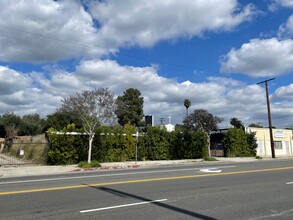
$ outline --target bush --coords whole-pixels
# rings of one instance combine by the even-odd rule
[[[101,167],[101,164],[97,161],[93,161],[90,163],[83,161],[79,163],[78,166],[78,167],[83,168],[96,168]]]
[[[256,156],[256,149],[257,145],[254,133],[244,133],[246,132],[241,129],[235,128],[230,128],[225,134],[223,140],[223,144],[225,148],[225,152],[224,152],[226,157],[245,157]]]
[[[81,132],[76,129],[74,124],[71,124],[61,131],[64,134],[59,134],[53,129],[49,129],[49,134],[48,134],[50,141],[50,146],[48,154],[48,163],[51,164],[57,165],[68,164],[75,164],[80,160],[84,160],[85,154],[85,150],[83,150],[88,148],[88,140],[87,136],[79,135],[66,135],[66,132],[69,132],[74,131]]]
[[[206,157],[203,158],[204,161],[219,161],[215,158],[206,156]]]

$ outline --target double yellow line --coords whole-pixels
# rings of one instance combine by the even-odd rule
[[[180,176],[167,177],[159,178],[153,178],[136,180],[132,180],[113,182],[108,182],[93,184],[76,185],[70,186],[65,186],[48,188],[44,188],[25,190],[10,191],[4,192],[0,192],[0,196],[3,195],[11,195],[15,194],[32,193],[39,192],[54,191],[59,190],[74,189],[90,187],[98,187],[112,185],[116,185],[134,183],[142,183],[146,182],[163,181],[169,180],[186,179],[204,177],[220,176],[227,175],[234,175],[238,174],[255,173],[261,172],[276,171],[293,169],[293,165],[288,167],[272,168],[253,170],[236,171],[232,172],[216,173],[209,173],[196,175]]]

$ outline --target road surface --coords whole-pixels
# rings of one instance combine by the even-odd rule
[[[128,219],[169,219],[284,219],[293,219],[293,160],[277,160],[275,161],[262,161],[246,163],[214,163],[161,167],[145,169],[132,169],[105,171],[59,175],[0,179],[0,219]]]

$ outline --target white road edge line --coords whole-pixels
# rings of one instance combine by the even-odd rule
[[[287,182],[286,184],[288,185],[293,184],[293,182]]]
[[[151,171],[133,172],[118,173],[112,174],[91,175],[85,176],[70,177],[58,178],[39,179],[31,180],[27,180],[0,182],[0,185],[11,184],[25,183],[40,182],[53,181],[64,180],[83,179],[90,178],[105,177],[118,176],[129,175],[148,174],[156,173],[173,172],[186,171],[191,170],[198,171],[201,169],[199,168],[188,168],[184,169],[179,169],[169,170]],[[221,166],[223,167],[219,167],[209,168],[209,169],[228,168],[232,168],[237,166]]]
[[[85,210],[79,212],[81,213],[83,213],[92,212],[106,210],[120,208],[134,206],[141,205],[145,204],[154,203],[160,202],[167,201],[167,199],[159,199],[161,200],[156,200],[143,202],[135,203],[120,205],[107,207],[95,209]]]

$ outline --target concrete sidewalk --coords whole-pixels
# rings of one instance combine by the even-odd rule
[[[217,161],[203,161],[202,159],[180,160],[165,160],[155,161],[121,162],[105,163],[101,163],[102,166],[99,168],[94,168],[84,169],[80,168],[76,165],[56,166],[34,165],[26,165],[4,166],[0,166],[0,179],[4,178],[13,177],[29,176],[46,175],[61,174],[78,172],[99,171],[103,170],[126,169],[141,168],[163,166],[181,165],[202,164],[211,164],[233,162],[249,162],[267,160],[285,159],[290,159],[287,157],[285,158],[278,158],[274,159],[270,158],[257,159],[253,157],[235,158],[228,158],[216,157]],[[293,160],[293,156],[289,158]]]

